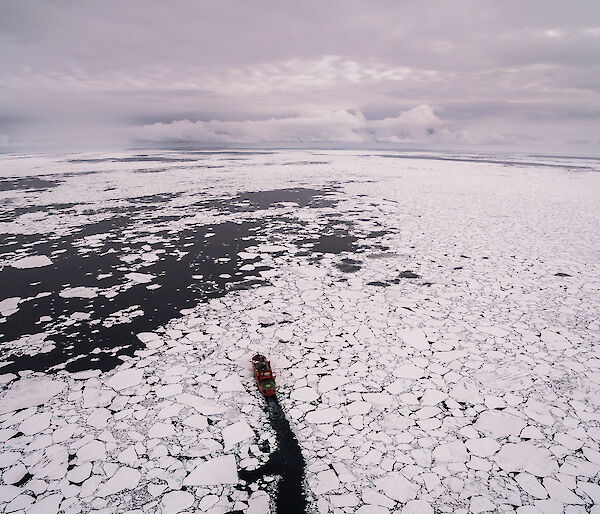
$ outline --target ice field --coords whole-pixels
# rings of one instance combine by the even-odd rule
[[[0,512],[252,513],[287,512],[384,514],[449,512],[600,513],[600,160],[564,157],[293,150],[285,151],[163,151],[96,154],[0,156]],[[276,375],[278,404],[268,405],[256,388],[249,359],[258,351],[270,357]]]

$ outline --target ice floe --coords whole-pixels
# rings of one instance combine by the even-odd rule
[[[139,369],[126,369],[115,374],[108,380],[107,385],[111,387],[117,391],[138,385],[141,381],[143,376],[143,371]]]
[[[2,398],[0,405],[0,414],[2,414],[43,404],[53,397],[61,392],[66,386],[65,382],[39,377],[30,379],[24,378],[15,383],[6,393]]]
[[[64,298],[94,298],[98,295],[97,288],[78,286],[80,287],[68,288],[63,290],[59,292],[59,295]]]
[[[15,268],[22,269],[35,268],[48,266],[52,264],[52,262],[47,256],[41,255],[37,255],[35,256],[29,256],[18,259],[11,262],[10,265]]]
[[[238,422],[228,426],[223,429],[222,434],[226,451],[232,448],[237,444],[241,442],[254,437],[254,433],[246,421],[242,420]]]
[[[519,443],[508,443],[501,447],[500,451],[495,456],[495,460],[499,467],[508,472],[517,472],[526,471],[536,476],[542,477],[546,477],[554,473],[559,469],[556,461],[548,449],[538,447],[528,442],[521,442]]]
[[[238,482],[237,468],[234,456],[230,454],[214,458],[198,463],[184,480],[184,485],[193,486],[207,486],[214,485],[233,484]]]

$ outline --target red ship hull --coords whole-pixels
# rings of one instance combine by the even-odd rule
[[[274,396],[276,392],[275,378],[271,368],[270,363],[264,356],[257,354],[252,358],[252,362],[254,374],[259,390],[265,397]]]

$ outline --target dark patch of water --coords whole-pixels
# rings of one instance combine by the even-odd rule
[[[334,192],[335,188],[324,188],[319,190],[307,188],[290,188],[270,191],[249,192],[243,193],[233,198],[232,201],[244,201],[248,202],[259,210],[266,209],[274,207],[283,202],[292,202],[298,204],[299,207],[305,207],[318,208],[331,207],[337,204],[337,200],[330,198],[326,196]]]
[[[264,210],[278,207],[283,202],[295,203],[301,208],[319,208],[332,207],[337,204],[337,200],[330,197],[337,189],[330,187],[319,190],[307,188],[292,188],[267,191],[245,192],[232,197],[216,199],[203,200],[193,204],[201,208],[210,208],[230,212],[253,212],[259,210]]]
[[[27,269],[3,268],[0,272],[2,299],[15,296],[23,299],[17,311],[0,324],[0,343],[5,343],[0,358],[9,364],[2,371],[13,372],[29,369],[37,371],[101,369],[106,371],[121,363],[119,355],[131,355],[142,346],[134,334],[153,330],[180,315],[180,311],[231,291],[252,288],[267,283],[259,274],[269,268],[261,264],[259,258],[242,260],[237,254],[249,247],[270,240],[277,231],[286,232],[297,245],[307,242],[313,245],[309,252],[317,262],[323,253],[336,253],[355,250],[357,238],[348,234],[351,223],[328,217],[319,234],[307,236],[304,226],[294,217],[267,216],[257,220],[193,226],[178,230],[171,223],[189,216],[189,209],[180,216],[160,216],[161,209],[175,195],[165,194],[130,199],[128,206],[89,212],[112,213],[111,218],[88,224],[66,236],[14,235],[0,234],[4,258],[11,258],[17,250],[31,249],[30,253],[49,256],[53,261],[50,267]],[[300,205],[310,207],[334,200],[326,198],[327,191],[287,189],[260,193],[244,193],[229,201],[229,212],[236,212],[238,200],[243,197],[256,208],[267,208],[283,201],[294,201]],[[50,352],[31,355],[7,347],[6,342],[43,332],[56,346]],[[100,294],[93,298],[62,298],[59,293],[68,287],[100,287]],[[148,284],[132,284],[124,275],[131,272],[150,274],[155,278]],[[129,309],[134,310],[139,307],[143,315],[115,320],[113,314]],[[141,265],[139,257],[143,252],[159,257]],[[89,319],[72,319],[75,312],[89,314]],[[255,269],[242,271],[238,268],[245,264],[253,264]],[[84,238],[100,234],[105,236],[93,242]],[[137,256],[134,263],[129,263],[120,257]],[[159,289],[147,289],[148,285],[159,285]],[[222,208],[226,210],[227,202],[219,201]],[[49,291],[49,296],[35,297]],[[66,210],[75,204],[64,204]]]
[[[12,485],[15,487],[22,487],[33,478],[33,475],[29,473],[25,473],[25,475],[17,482]]]
[[[302,514],[306,512],[306,500],[303,488],[305,461],[300,446],[276,397],[266,398],[269,421],[276,434],[277,442],[277,448],[270,456],[267,462],[256,470],[243,470],[239,471],[239,477],[249,483],[253,483],[265,476],[272,475],[279,475],[280,479],[278,483],[276,502],[276,511],[280,514]]]
[[[58,180],[49,180],[38,177],[25,177],[21,178],[0,178],[0,191],[21,190],[27,190],[31,189],[39,191],[58,186],[62,182]]]
[[[380,252],[369,254],[368,253],[367,258],[374,259],[382,259],[393,258],[397,257],[398,254],[397,254],[393,252],[382,251],[384,252]]]
[[[399,278],[415,279],[420,278],[420,275],[417,274],[410,270],[404,270],[406,271],[402,271],[399,275]]]
[[[153,250],[165,250],[159,260],[140,269],[132,269],[118,257],[124,253],[141,253],[144,245],[143,233],[133,231],[131,240],[121,237],[129,226],[130,218],[117,217],[87,226],[84,230],[68,237],[38,245],[37,253],[51,256],[53,251],[66,251],[52,256],[53,265],[42,268],[24,269],[4,268],[0,274],[4,297],[33,297],[48,290],[52,295],[26,301],[0,327],[2,341],[10,341],[32,333],[45,332],[57,345],[51,352],[32,355],[16,355],[4,348],[1,359],[12,363],[2,369],[8,373],[23,370],[46,371],[65,364],[68,371],[91,369],[108,370],[122,362],[116,357],[121,354],[131,355],[142,346],[134,334],[155,328],[180,315],[180,310],[193,307],[199,303],[226,294],[232,286],[253,287],[265,283],[257,274],[270,268],[258,265],[253,271],[239,271],[242,262],[237,253],[257,243],[253,236],[259,227],[258,222],[236,223],[228,222],[216,225],[202,226],[183,230],[174,235],[167,232],[151,232],[154,237],[163,237],[166,242],[161,249],[154,246]],[[102,295],[92,298],[63,298],[58,293],[66,288],[79,286],[108,288],[117,287],[118,295],[108,298]],[[111,234],[95,252],[80,253],[76,246],[81,237],[107,232]],[[115,313],[137,305],[145,314],[108,327],[101,323]],[[134,285],[126,290],[120,289],[129,280],[124,276],[131,271],[155,276],[151,283]],[[91,318],[68,325],[68,317],[76,312],[90,313]],[[38,321],[45,315],[53,319],[47,322]],[[158,289],[146,289],[150,284],[161,285]],[[95,278],[100,274],[112,275],[101,280]],[[117,346],[124,347],[115,354],[110,351]],[[194,279],[193,275],[202,275],[202,279]],[[154,222],[160,225],[161,219],[155,218]],[[91,353],[99,348],[102,353]],[[207,238],[206,233],[215,233]]]
[[[340,262],[335,264],[336,268],[345,273],[355,273],[361,269],[361,261],[356,260],[348,258],[343,258]]]
[[[335,254],[352,250],[357,239],[356,237],[344,234],[334,234],[330,235],[320,235],[316,243],[312,248],[312,252],[327,253],[333,253]]]
[[[59,204],[37,205],[26,207],[17,207],[11,208],[10,204],[6,204],[0,208],[0,217],[2,222],[10,222],[25,214],[52,211],[54,212],[59,211],[63,211],[67,212],[78,204],[72,203],[63,203]]]
[[[365,236],[367,238],[378,238],[383,236],[389,233],[389,231],[385,230],[380,230],[378,231],[374,231]]]

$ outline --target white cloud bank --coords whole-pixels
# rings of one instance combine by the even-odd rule
[[[393,143],[448,142],[467,142],[468,137],[465,131],[451,127],[436,115],[433,109],[427,105],[419,105],[396,116],[377,120],[369,120],[359,111],[337,110],[324,110],[291,117],[272,118],[264,120],[228,121],[213,120],[199,121],[179,120],[167,123],[158,123],[133,128],[130,133],[135,141],[157,143],[192,142],[215,143],[300,143],[323,142],[356,143],[383,142]]]

